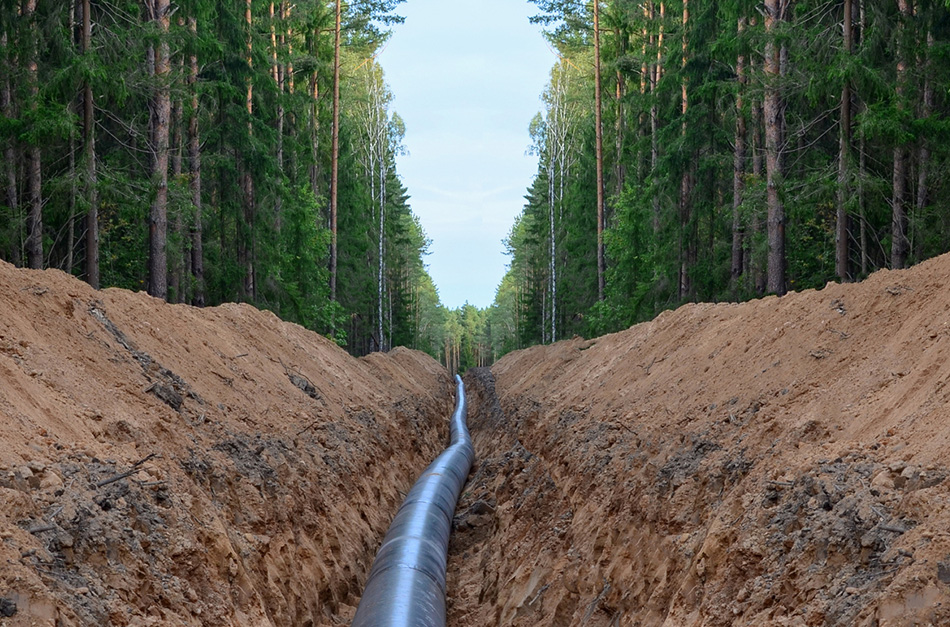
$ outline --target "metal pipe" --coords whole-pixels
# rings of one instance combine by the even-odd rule
[[[474,448],[466,426],[466,403],[462,379],[457,374],[457,405],[450,422],[450,445],[425,470],[413,486],[397,513],[376,556],[351,627],[444,627],[446,623],[446,566],[449,537],[456,504],[474,460]]]

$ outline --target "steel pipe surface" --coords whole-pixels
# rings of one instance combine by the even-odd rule
[[[457,376],[457,405],[450,422],[450,445],[425,470],[413,486],[397,513],[376,556],[351,627],[443,627],[446,623],[446,567],[449,538],[456,504],[474,460],[474,449],[466,425],[466,402],[462,380]]]

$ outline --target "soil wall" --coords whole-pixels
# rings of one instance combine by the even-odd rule
[[[165,304],[144,294],[111,289],[98,292],[58,271],[26,271],[0,262],[0,624],[11,627],[31,625],[342,625],[351,618],[378,543],[417,473],[443,448],[455,393],[447,372],[426,355],[402,349],[356,361],[325,338],[243,304],[204,309]]]
[[[450,625],[950,625],[950,336],[950,257],[943,256],[903,272],[878,272],[862,284],[838,285],[741,304],[691,304],[623,332],[590,341],[577,339],[512,353],[488,371],[471,373],[473,436],[479,460],[458,511],[451,563]]]

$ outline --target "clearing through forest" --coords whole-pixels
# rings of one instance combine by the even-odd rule
[[[840,285],[742,304],[689,305],[623,332],[592,340],[577,339],[512,353],[491,368],[466,374],[477,460],[457,511],[449,565],[449,623],[455,625],[934,625],[950,623],[950,387],[950,255],[901,272],[879,272],[860,285]],[[324,338],[242,304],[199,310],[120,290],[97,291],[59,272],[19,270],[0,264],[0,625],[346,625],[352,617],[376,549],[408,486],[445,445],[453,398],[449,374],[427,356],[403,349],[355,360]]]

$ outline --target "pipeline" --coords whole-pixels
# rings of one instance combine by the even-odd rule
[[[450,445],[425,470],[413,486],[397,513],[376,556],[351,627],[444,627],[446,623],[446,567],[449,537],[456,504],[474,460],[474,448],[466,426],[466,403],[462,379],[457,374],[457,405],[450,422]]]

